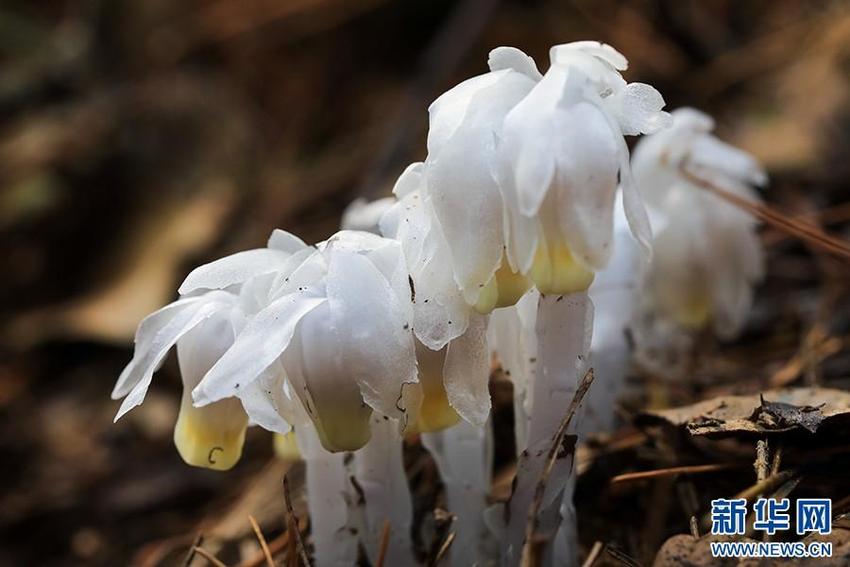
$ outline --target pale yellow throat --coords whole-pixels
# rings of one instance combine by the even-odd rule
[[[179,453],[185,462],[189,465],[217,470],[227,470],[233,467],[240,459],[244,442],[248,419],[238,399],[226,399],[200,408],[192,407],[190,394],[184,394],[174,432],[174,442]]]
[[[302,457],[296,439],[295,431],[291,430],[285,434],[275,433],[273,439],[274,450],[277,457],[284,461],[291,462],[301,461]]]
[[[479,314],[487,314],[498,308],[515,305],[519,300],[532,285],[531,280],[527,277],[511,270],[505,257],[503,256],[501,265],[490,280],[480,291],[478,300],[474,307]]]
[[[529,272],[530,278],[539,291],[544,294],[563,295],[586,291],[594,280],[594,272],[579,263],[568,246],[560,240],[548,241],[542,237],[536,250],[532,266]]]
[[[336,452],[355,451],[363,447],[369,440],[371,436],[369,421],[372,411],[363,403],[363,411],[350,418],[344,415],[332,416],[324,416],[320,419],[313,420],[318,436],[323,447],[330,452]],[[366,419],[362,418],[365,414]]]
[[[457,424],[460,420],[459,416],[449,403],[443,383],[442,369],[445,360],[446,348],[439,351],[433,351],[417,342],[416,347],[417,360],[419,371],[419,382],[421,401],[418,413],[413,423],[406,428],[406,432],[413,433],[431,432],[442,430]]]

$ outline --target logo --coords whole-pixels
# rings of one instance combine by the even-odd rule
[[[770,558],[785,557],[798,558],[821,557],[832,557],[832,542],[752,542],[711,542],[710,546],[713,557],[766,557]],[[780,532],[790,531],[792,522],[792,505],[789,499],[760,498],[752,504],[753,520],[751,526],[752,530],[772,536]],[[747,499],[716,499],[711,501],[711,534],[716,535],[733,536],[747,534],[748,516]],[[831,533],[832,508],[830,499],[803,498],[796,501],[793,516],[796,534],[802,536],[812,533],[827,535]]]

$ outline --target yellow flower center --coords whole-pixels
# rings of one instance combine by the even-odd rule
[[[529,276],[539,291],[544,294],[564,295],[587,290],[593,281],[595,273],[578,262],[570,249],[563,241],[557,240],[551,242],[542,237],[536,250],[532,266],[529,272]]]
[[[238,399],[227,399],[199,408],[193,408],[190,395],[184,394],[174,433],[174,442],[181,457],[189,465],[217,470],[228,470],[238,462],[241,456],[248,419]]]
[[[295,430],[291,430],[285,434],[275,433],[273,437],[273,443],[275,454],[282,460],[290,462],[301,461],[302,456],[296,441]]]
[[[327,411],[331,408],[322,408],[318,417],[311,416],[321,443],[324,448],[331,452],[355,451],[361,448],[369,441],[371,434],[369,422],[373,410],[362,401],[360,406],[355,409],[340,407],[334,408],[338,411]]]
[[[487,284],[481,290],[474,308],[479,314],[487,314],[496,308],[512,306],[528,291],[532,284],[528,277],[511,270],[507,260],[503,255],[501,265]]]
[[[443,385],[442,369],[445,359],[446,348],[440,351],[433,351],[417,342],[416,350],[419,372],[419,382],[421,397],[421,403],[415,421],[407,427],[406,431],[410,433],[417,433],[437,431],[450,427],[459,422],[460,418],[448,401],[447,394]]]

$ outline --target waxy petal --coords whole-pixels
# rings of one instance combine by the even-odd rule
[[[221,399],[238,395],[241,388],[246,386],[259,377],[281,354],[287,347],[301,318],[324,302],[325,298],[313,296],[309,289],[302,292],[290,294],[274,301],[266,308],[250,319],[232,346],[210,370],[192,394],[196,406],[202,406]]]
[[[443,371],[444,384],[449,403],[465,421],[477,426],[484,426],[489,416],[491,405],[489,390],[490,360],[486,334],[488,317],[477,314],[470,318],[469,328],[466,333],[449,344]]]
[[[266,248],[260,248],[236,253],[214,261],[194,269],[186,278],[177,291],[182,295],[186,295],[200,289],[223,289],[235,284],[240,284],[254,277],[277,271],[284,264],[291,254],[281,250]]]
[[[288,254],[294,254],[308,247],[300,238],[286,231],[279,229],[274,229],[267,242],[267,248],[284,252]]]
[[[216,292],[200,297],[180,300],[150,315],[143,320],[136,332],[136,349],[133,360],[126,367],[119,378],[112,395],[114,399],[126,396],[115,418],[116,421],[133,408],[142,403],[155,371],[159,368],[168,352],[179,339],[200,323],[220,311],[231,309],[236,297],[224,292]]]
[[[409,293],[399,297],[384,274],[366,256],[347,250],[334,248],[330,253],[327,281],[327,295],[330,312],[328,330],[335,334],[349,376],[359,384],[363,398],[367,404],[384,415],[404,419],[405,409],[399,405],[404,384],[417,382],[413,335],[410,329],[412,310]]]

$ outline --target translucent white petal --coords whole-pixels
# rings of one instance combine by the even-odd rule
[[[491,71],[496,71],[510,69],[521,73],[538,82],[542,77],[533,58],[527,55],[519,49],[512,47],[501,46],[490,51],[488,59],[488,65]]]
[[[464,121],[474,96],[481,91],[495,84],[503,77],[511,73],[508,69],[503,71],[487,73],[469,79],[457,85],[436,99],[429,107],[429,130],[427,140],[427,147],[429,155],[441,151],[446,143],[455,133]]]
[[[113,392],[113,399],[127,394],[115,418],[115,421],[133,408],[142,403],[155,371],[159,368],[168,352],[180,338],[204,320],[219,311],[230,309],[235,300],[234,296],[225,292],[215,292],[201,297],[178,301],[147,317],[140,325],[136,335],[137,348],[133,359],[123,371]]]
[[[564,69],[552,67],[547,73],[522,100],[515,105],[505,117],[499,141],[499,161],[497,170],[505,199],[506,208],[516,203],[521,213],[529,217],[536,215],[554,178],[556,165],[555,145],[562,134],[553,124],[551,117],[561,103],[567,89],[568,75]]]
[[[444,384],[450,404],[464,420],[474,425],[482,426],[486,423],[491,407],[489,388],[490,360],[486,334],[488,317],[476,314],[470,318],[469,328],[466,333],[449,343],[444,369]]]
[[[654,87],[643,83],[629,83],[623,94],[618,118],[624,135],[650,134],[667,127],[673,123],[670,115],[662,110],[665,104],[663,97]]]
[[[393,189],[393,193],[398,199],[402,199],[412,192],[420,189],[423,182],[423,162],[416,162],[409,165],[402,173],[397,180]]]
[[[392,208],[385,218],[384,228],[386,236],[397,239],[401,244],[410,280],[409,284],[413,302],[413,330],[420,341],[432,350],[440,350],[451,340],[466,331],[470,309],[452,275],[449,246],[435,217],[428,196],[419,190],[409,194]]]
[[[274,300],[293,293],[299,292],[308,287],[320,288],[323,284],[321,283],[327,271],[327,265],[322,253],[315,248],[309,247],[291,256],[278,272],[269,292],[269,299]]]
[[[294,402],[286,396],[284,385],[285,379],[280,361],[275,361],[256,379],[243,388],[239,396],[241,402],[251,421],[269,431],[284,434],[288,433],[291,429],[292,412],[291,407]]]
[[[298,237],[286,231],[279,229],[274,229],[267,242],[267,248],[278,250],[290,254],[294,254],[307,247],[307,245]]]
[[[625,71],[628,67],[628,59],[610,45],[596,41],[577,41],[572,43],[558,45],[551,48],[550,53],[550,57],[553,63],[561,64],[568,61],[570,56],[576,51],[590,55],[608,63],[610,66],[619,71]]]
[[[344,249],[334,248],[329,251],[329,265],[327,279],[327,294],[330,311],[329,332],[335,333],[349,376],[359,384],[365,402],[384,415],[403,419],[405,408],[398,406],[404,384],[417,382],[413,337],[410,329],[412,312],[409,292],[399,297],[387,279],[370,260],[360,254]]]
[[[507,158],[503,156],[500,160],[499,171],[500,189],[503,200],[503,219],[505,246],[505,253],[510,267],[514,272],[527,273],[532,265],[539,238],[539,224],[536,218],[525,216],[520,210],[516,180],[512,167]]]
[[[629,161],[629,154],[627,145],[622,137],[616,137],[619,148],[618,156],[620,161],[620,186],[622,194],[623,209],[631,231],[641,248],[643,260],[648,263],[652,257],[653,247],[653,240],[652,227],[640,189],[633,177]]]
[[[617,185],[617,174],[620,167],[617,139],[620,135],[612,131],[602,111],[592,104],[582,102],[565,109],[560,109],[552,115],[552,121],[558,131],[576,133],[568,136],[561,136],[556,143],[557,167],[554,189],[556,193],[555,203],[559,228],[576,258],[584,265],[594,269],[601,269],[606,264],[612,248],[611,242],[613,231],[613,207]]]
[[[238,252],[194,269],[186,278],[177,291],[182,295],[201,289],[223,289],[232,285],[241,283],[253,277],[277,271],[291,254],[280,250],[266,248]]]
[[[246,386],[255,379],[278,358],[287,347],[301,318],[324,302],[324,298],[314,296],[309,288],[303,292],[291,294],[276,300],[249,320],[231,348],[210,370],[193,393],[194,402],[199,407],[221,399],[238,395],[241,388]]]
[[[127,394],[141,379],[145,372],[145,367],[152,362],[141,362],[151,356],[151,347],[158,334],[178,313],[197,308],[198,304],[206,301],[202,296],[197,297],[183,298],[165,306],[144,318],[140,323],[135,332],[135,345],[134,356],[121,372],[111,395],[113,399],[119,399]]]
[[[482,287],[488,282],[500,264],[504,248],[501,193],[495,178],[498,157],[496,142],[504,117],[533,87],[534,81],[525,75],[511,70],[489,73],[496,81],[478,89],[463,100],[450,106],[463,106],[462,116],[449,135],[436,142],[431,141],[451,128],[440,125],[445,119],[442,112],[432,112],[429,136],[429,153],[425,166],[426,183],[436,215],[452,251],[452,262],[456,280],[463,290],[468,303],[474,304]],[[452,114],[452,121],[458,117]]]

